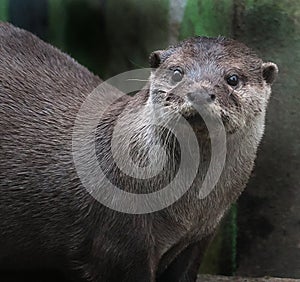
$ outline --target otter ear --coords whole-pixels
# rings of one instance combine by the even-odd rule
[[[264,80],[269,84],[272,84],[276,78],[278,73],[278,68],[276,64],[269,62],[262,64],[262,72]]]
[[[151,68],[158,68],[161,64],[162,63],[173,53],[173,51],[172,49],[169,49],[165,50],[158,50],[151,53],[149,59],[149,63]]]
[[[151,68],[155,68],[159,67],[160,63],[161,65],[162,59],[162,55],[164,51],[160,50],[159,50],[152,52],[150,55],[149,59],[149,63]]]

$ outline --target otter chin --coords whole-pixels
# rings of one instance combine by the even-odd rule
[[[221,37],[216,38],[198,37],[190,38],[166,49],[153,52],[150,56],[151,75],[146,86],[133,97],[123,95],[102,113],[103,100],[91,101],[82,113],[82,106],[101,83],[100,79],[67,55],[28,32],[5,23],[0,23],[0,151],[2,158],[0,166],[0,269],[41,268],[59,268],[79,281],[100,282],[136,282],[195,281],[203,255],[222,217],[244,189],[252,171],[258,146],[263,135],[266,110],[271,91],[271,86],[279,70],[274,63],[265,63],[252,51],[242,43]],[[92,112],[96,121],[96,128],[89,136],[90,120],[82,120],[83,114]],[[107,87],[103,97],[109,101],[117,90]],[[210,192],[200,197],[199,192],[212,179]],[[215,145],[224,156],[224,160],[216,163],[220,154],[213,154]],[[94,190],[110,202],[113,207],[97,199]],[[156,195],[155,201],[146,200],[141,204],[138,197],[152,196]],[[146,173],[140,179],[135,172],[135,166]],[[164,192],[169,183],[172,189],[165,197]],[[89,152],[96,152],[95,162]],[[218,139],[223,130],[225,139]],[[196,154],[200,156],[198,162],[194,162]],[[89,183],[94,189],[86,189]],[[174,127],[179,134],[173,134]]]

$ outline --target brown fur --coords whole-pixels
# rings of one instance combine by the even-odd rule
[[[263,133],[265,111],[270,93],[270,86],[278,69],[272,64],[266,65],[242,44],[226,39],[193,38],[163,51],[153,53],[150,60],[152,67],[162,69],[180,65],[185,68],[185,76],[189,77],[192,85],[182,85],[176,93],[182,99],[167,105],[190,118],[196,114],[186,102],[186,96],[191,90],[206,87],[207,92],[216,94],[216,100],[213,104],[213,112],[223,119],[227,132],[227,156],[225,168],[217,185],[209,196],[200,201],[196,196],[209,162],[204,156],[192,188],[179,200],[168,208],[151,214],[137,215],[124,214],[108,209],[92,198],[82,185],[76,173],[72,157],[72,131],[76,114],[88,94],[102,81],[71,58],[25,31],[3,23],[0,26],[0,144],[2,160],[0,167],[0,266],[16,268],[26,262],[30,268],[42,264],[51,265],[55,262],[65,269],[74,269],[87,281],[194,281],[205,248],[224,213],[237,198],[245,186],[253,166],[257,148]],[[142,192],[160,189],[169,178],[174,176],[179,153],[174,154],[167,165],[168,170],[155,179],[142,181],[132,179],[121,173],[113,163],[109,146],[115,121],[127,112],[135,112],[139,107],[150,112],[154,102],[162,103],[166,97],[166,93],[157,99],[154,89],[160,87],[169,95],[173,86],[168,85],[168,79],[159,77],[157,71],[153,70],[148,87],[133,97],[123,97],[108,111],[98,127],[96,147],[100,164],[112,182],[122,189],[134,192]],[[151,115],[139,120],[128,120],[123,132],[137,131],[135,154],[143,143],[138,137],[143,133],[143,124]],[[244,78],[240,88],[233,90],[224,82],[224,78],[232,67]],[[202,139],[200,130],[198,134],[200,151],[205,156],[209,154],[209,140]],[[173,151],[171,139],[165,146]],[[158,137],[164,139],[164,132],[159,132]],[[148,161],[138,157],[139,162]],[[194,127],[197,133],[197,123]]]

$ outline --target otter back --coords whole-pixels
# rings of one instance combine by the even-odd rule
[[[100,83],[100,79],[91,73],[68,56],[40,40],[30,33],[1,22],[0,27],[0,145],[1,151],[0,174],[0,265],[8,264],[9,257],[18,258],[25,257],[24,261],[31,261],[34,255],[38,258],[48,252],[55,253],[67,253],[71,240],[79,231],[75,224],[84,212],[84,200],[85,194],[75,190],[78,186],[71,156],[71,137],[74,118],[84,98],[88,94]],[[69,184],[73,181],[74,187]]]

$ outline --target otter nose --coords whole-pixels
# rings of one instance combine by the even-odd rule
[[[213,102],[216,98],[217,97],[213,94],[211,94],[207,91],[205,90],[199,90],[191,92],[190,92],[186,95],[189,101],[193,103],[200,104],[198,105],[202,104],[209,103]]]

